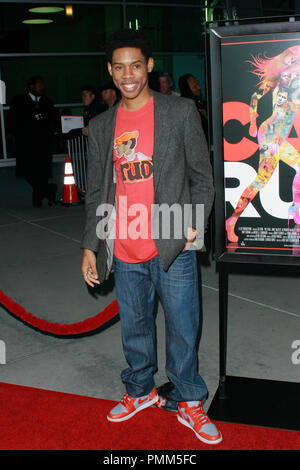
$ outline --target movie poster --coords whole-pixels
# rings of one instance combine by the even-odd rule
[[[300,256],[300,33],[283,33],[224,38],[221,41],[223,110],[223,139],[226,211],[225,215],[226,245],[227,251],[270,253]]]

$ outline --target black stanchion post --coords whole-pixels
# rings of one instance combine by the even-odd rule
[[[227,326],[228,304],[228,273],[223,263],[219,263],[219,368],[220,372],[219,385],[219,399],[226,399],[226,367],[227,345]]]

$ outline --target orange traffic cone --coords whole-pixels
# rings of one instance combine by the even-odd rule
[[[62,203],[67,205],[74,204],[78,204],[79,202],[79,198],[75,184],[75,182],[71,161],[69,156],[66,157],[66,158],[64,176],[64,183],[63,196]]]

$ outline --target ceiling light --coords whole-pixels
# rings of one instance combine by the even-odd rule
[[[28,20],[23,20],[22,23],[27,24],[46,24],[51,23],[54,21],[50,19],[26,19]]]
[[[29,12],[36,13],[55,13],[59,12],[64,11],[64,8],[60,7],[51,7],[48,6],[44,7],[37,7],[31,8],[30,7]]]
[[[66,5],[65,10],[66,17],[67,16],[73,16],[73,9],[72,5]]]

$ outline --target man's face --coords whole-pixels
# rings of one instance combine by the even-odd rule
[[[45,88],[44,81],[42,80],[37,80],[35,84],[30,87],[30,92],[36,96],[40,96],[44,94]]]
[[[283,87],[287,87],[290,81],[291,75],[288,71],[283,71],[285,72],[282,72],[280,79],[280,83]]]
[[[83,90],[82,93],[82,101],[85,107],[86,106],[87,106],[94,100],[95,96],[94,94],[87,90]]]
[[[200,86],[198,80],[194,77],[189,77],[187,80],[188,84],[190,88],[190,89],[195,96],[200,97]]]
[[[169,94],[171,90],[172,84],[169,83],[168,78],[169,77],[161,76],[163,77],[159,77],[159,80],[160,92],[165,94]]]
[[[112,89],[106,89],[101,92],[102,99],[104,103],[108,102],[113,99],[116,99],[116,91]]]
[[[108,70],[116,86],[120,91],[123,97],[127,99],[136,99],[148,86],[148,74],[152,71],[154,64],[153,59],[149,57],[148,64],[140,49],[131,47],[118,48],[113,52],[112,63],[108,63]]]
[[[270,81],[267,81],[264,87],[264,94],[265,94],[271,90],[273,90],[275,87],[275,83]]]
[[[281,106],[287,101],[288,95],[287,97],[287,92],[278,92],[276,102],[277,106]]]

